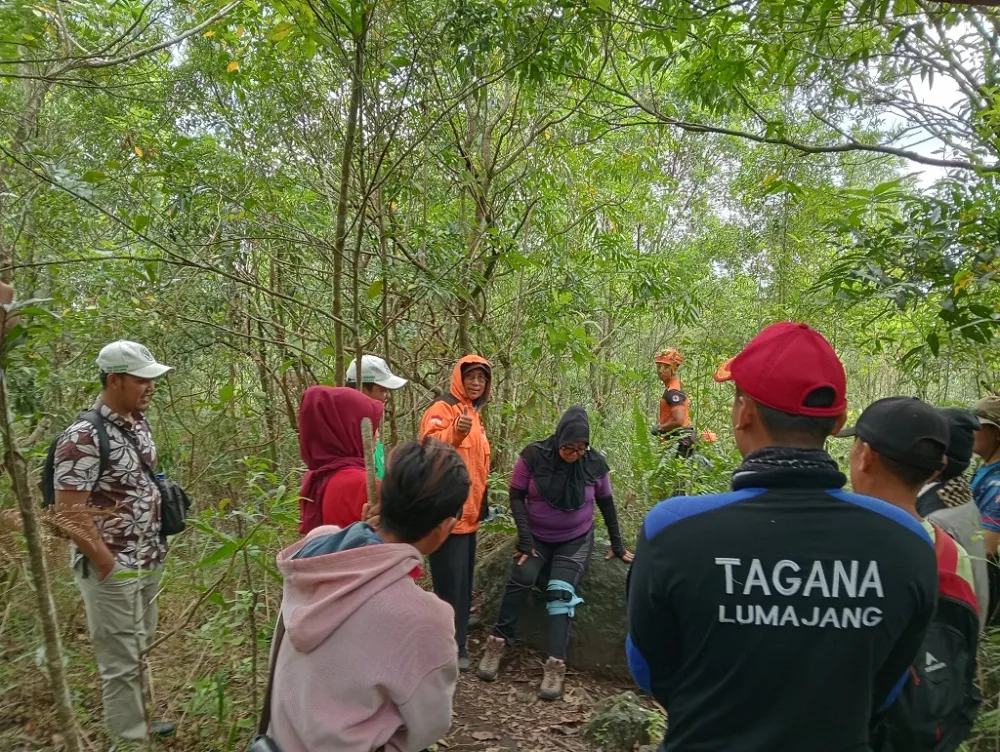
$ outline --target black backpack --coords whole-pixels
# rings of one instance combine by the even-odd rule
[[[873,748],[879,752],[953,752],[958,749],[973,727],[981,700],[981,694],[975,685],[977,649],[980,631],[977,599],[971,586],[957,572],[958,546],[941,527],[935,526],[935,543],[939,573],[939,594],[937,607],[928,631],[910,671],[910,676],[897,700],[888,710],[875,734]]]
[[[175,535],[183,531],[186,526],[185,521],[191,501],[181,486],[175,482],[158,477],[154,470],[147,464],[138,445],[127,433],[126,438],[133,446],[143,467],[150,479],[159,490],[161,497],[161,536],[165,537]],[[99,461],[98,477],[95,483],[96,489],[101,477],[109,470],[110,456],[110,443],[104,423],[106,419],[94,409],[80,414],[76,422],[84,420],[93,425],[98,439]],[[58,443],[62,435],[52,441],[47,452],[40,484],[42,492],[42,508],[49,508],[55,504],[54,474],[55,470],[55,456]]]
[[[110,444],[107,432],[104,425],[104,418],[95,410],[89,410],[80,414],[75,422],[84,421],[89,422],[94,428],[98,438],[99,464],[97,483],[109,468],[110,456]],[[55,505],[54,473],[55,469],[55,456],[58,442],[66,432],[55,438],[51,443],[47,452],[40,483],[42,495],[42,507],[47,509]]]

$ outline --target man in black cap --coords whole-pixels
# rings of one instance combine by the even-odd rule
[[[856,438],[850,454],[850,474],[854,491],[886,501],[917,518],[934,542],[938,568],[938,599],[934,616],[916,659],[897,685],[898,700],[875,719],[872,748],[881,752],[918,752],[925,749],[946,752],[956,750],[972,728],[981,698],[974,684],[976,672],[976,651],[981,627],[970,559],[966,551],[939,527],[922,518],[917,509],[918,491],[945,469],[950,425],[944,413],[917,399],[908,397],[891,397],[876,401],[863,412],[856,425],[837,434]]]
[[[974,502],[971,485],[964,474],[971,462],[976,434],[980,427],[980,421],[971,410],[950,407],[939,410],[948,423],[949,437],[946,453],[947,465],[940,475],[928,482],[921,490],[917,500],[917,511],[920,516],[939,526],[955,539],[969,554],[977,599],[979,603],[981,623],[985,624],[989,611],[990,585],[983,526],[980,513]]]
[[[944,416],[932,407],[915,398],[905,397],[889,397],[875,402],[865,409],[854,427],[841,431],[837,437],[856,437],[850,456],[851,484],[855,492],[884,500],[906,511],[919,520],[924,520],[917,510],[917,496],[922,487],[946,467],[945,457],[949,436],[948,424]]]

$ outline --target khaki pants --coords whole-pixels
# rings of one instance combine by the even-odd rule
[[[112,732],[123,739],[138,740],[146,737],[145,698],[142,689],[139,654],[155,634],[157,625],[157,605],[154,599],[159,587],[163,567],[158,567],[142,572],[141,576],[117,563],[111,574],[103,581],[99,581],[93,566],[86,567],[89,576],[83,577],[83,565],[74,568],[74,576],[83,598],[94,652],[102,684],[102,695],[105,720]]]

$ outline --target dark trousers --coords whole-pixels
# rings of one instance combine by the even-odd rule
[[[683,427],[669,432],[666,437],[677,440],[677,445],[676,454],[681,457],[685,458],[689,458],[694,455],[697,435],[693,427]]]
[[[429,556],[429,560],[434,592],[437,596],[452,606],[455,613],[455,626],[456,640],[460,655],[466,655],[466,642],[471,605],[476,551],[476,533],[450,535],[439,549]]]
[[[569,583],[576,589],[588,565],[593,546],[593,529],[585,535],[567,542],[554,544],[533,539],[534,549],[538,555],[531,557],[520,565],[514,559],[509,580],[494,629],[494,635],[509,641],[513,640],[517,621],[524,603],[542,572],[548,567],[550,571],[549,580],[561,580]],[[549,614],[548,619],[549,656],[565,661],[571,632],[572,618],[567,614]],[[553,600],[553,594],[550,590],[547,595],[549,600]]]

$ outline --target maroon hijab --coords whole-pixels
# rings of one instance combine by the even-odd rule
[[[363,417],[371,419],[373,430],[378,430],[384,410],[384,403],[370,398],[353,388],[341,387],[314,386],[305,390],[299,410],[299,434],[300,454],[307,467],[300,492],[300,505],[301,513],[300,532],[306,532],[316,526],[308,522],[312,517],[321,518],[321,505],[326,484],[331,476],[342,469],[354,467],[363,469],[365,460],[360,426]]]

